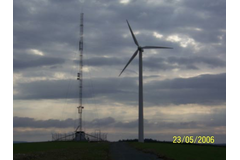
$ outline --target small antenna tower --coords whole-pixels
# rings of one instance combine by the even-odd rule
[[[52,136],[52,140],[55,141],[67,141],[71,140],[80,141],[88,141],[86,140],[93,141],[107,141],[107,134],[105,133],[101,133],[100,129],[98,132],[97,132],[90,134],[85,133],[82,128],[82,113],[84,106],[83,108],[82,102],[83,84],[83,70],[82,72],[83,66],[83,21],[84,13],[81,13],[80,16],[80,30],[79,34],[80,38],[79,43],[79,71],[77,74],[77,80],[79,80],[79,104],[77,108],[79,116],[79,122],[77,127],[75,131],[75,133],[65,134],[53,133]]]
[[[79,106],[77,107],[79,116],[79,124],[77,128],[76,127],[76,132],[79,131],[81,132],[82,130],[82,112],[84,107],[82,105],[82,97],[83,81],[83,74],[82,70],[83,66],[83,19],[84,13],[81,13],[80,16],[80,32],[79,49],[79,55],[80,53],[79,60],[79,71],[77,75],[77,80],[79,80]]]

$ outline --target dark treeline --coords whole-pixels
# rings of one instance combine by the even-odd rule
[[[198,145],[211,146],[226,147],[226,144],[212,144],[208,143],[210,144],[206,143],[187,143],[183,142],[185,143],[175,143],[176,144],[191,145]],[[172,141],[161,141],[153,139],[149,138],[151,139],[146,139],[148,138],[144,139],[144,142],[155,143],[173,143]],[[138,139],[122,139],[117,142],[138,142]]]
[[[151,139],[146,138],[145,140],[144,138],[144,142],[151,142],[160,143],[158,142],[165,143],[173,143],[169,141],[161,141],[153,139],[149,138]],[[117,142],[138,142],[138,139],[122,139]]]

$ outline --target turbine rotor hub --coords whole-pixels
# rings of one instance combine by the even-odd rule
[[[142,52],[144,51],[142,47],[140,46],[138,46],[138,50]]]

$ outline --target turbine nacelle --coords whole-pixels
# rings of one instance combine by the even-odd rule
[[[143,48],[140,46],[138,46],[138,50],[142,52],[144,52]]]

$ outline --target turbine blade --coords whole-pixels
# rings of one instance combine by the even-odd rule
[[[138,48],[128,62],[119,75],[120,76],[130,63],[135,57],[137,55],[138,51]]]
[[[165,47],[157,46],[145,46],[141,48],[146,49],[174,49],[170,47]]]
[[[131,33],[134,41],[137,46],[139,46],[139,45],[133,32],[130,26],[128,21],[126,20]]]

